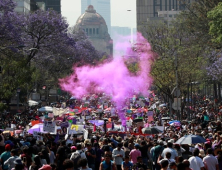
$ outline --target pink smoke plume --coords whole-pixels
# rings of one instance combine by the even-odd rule
[[[136,42],[133,46],[128,40],[132,37],[121,37],[121,40],[116,43],[115,50],[123,54],[119,54],[114,56],[113,60],[107,63],[97,66],[93,67],[91,66],[73,67],[73,74],[63,79],[60,79],[60,85],[63,90],[67,91],[77,98],[79,98],[84,95],[87,95],[93,92],[102,92],[112,96],[112,101],[114,102],[117,109],[123,125],[125,125],[125,114],[120,111],[125,105],[125,98],[131,97],[135,94],[141,93],[144,95],[148,95],[148,90],[152,82],[152,79],[150,75],[151,63],[153,59],[153,54],[152,54],[150,45],[144,37],[139,33],[133,37],[136,38]],[[133,57],[138,62],[140,67],[139,71],[136,75],[131,73],[126,66],[125,62],[130,61]]]

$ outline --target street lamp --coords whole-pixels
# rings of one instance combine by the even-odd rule
[[[17,112],[19,109],[19,96],[21,89],[19,88],[17,88]]]

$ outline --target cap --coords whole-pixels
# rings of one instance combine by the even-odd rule
[[[71,149],[72,150],[76,150],[77,149],[76,146],[72,146]]]
[[[10,150],[11,148],[10,144],[6,144],[8,145],[5,145],[5,150]]]
[[[51,170],[53,168],[49,165],[44,165],[38,170]]]

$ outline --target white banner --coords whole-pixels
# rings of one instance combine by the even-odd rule
[[[56,126],[55,122],[49,121],[45,121],[43,125],[43,131],[50,132],[50,133],[54,133],[55,131],[55,126]]]

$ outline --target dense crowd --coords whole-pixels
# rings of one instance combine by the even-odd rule
[[[222,170],[222,152],[221,148],[222,142],[222,126],[220,120],[221,106],[216,106],[208,100],[201,101],[191,107],[187,107],[183,110],[182,119],[179,126],[169,124],[170,120],[164,120],[163,117],[169,117],[173,120],[175,117],[169,114],[169,110],[166,106],[153,108],[153,121],[149,123],[146,112],[152,104],[142,106],[135,104],[137,99],[129,102],[130,104],[129,108],[134,109],[143,108],[141,116],[144,124],[148,123],[150,127],[163,126],[163,132],[158,134],[145,135],[133,135],[140,132],[136,122],[132,122],[131,128],[124,135],[119,132],[112,134],[101,131],[93,132],[89,131],[88,139],[84,139],[83,136],[74,135],[66,139],[63,134],[59,136],[59,140],[56,140],[56,136],[48,133],[42,134],[42,141],[37,140],[33,135],[25,133],[19,135],[3,134],[4,129],[15,123],[16,129],[24,129],[31,121],[40,117],[42,113],[38,114],[37,110],[30,111],[15,115],[6,112],[2,114],[1,121],[2,131],[0,131],[0,147],[1,157],[0,162],[2,170],[88,170],[144,170],[148,169],[157,170]],[[182,137],[191,134],[201,136],[207,141],[203,143],[178,144],[175,142]],[[81,105],[81,101],[73,100],[66,103],[69,107],[74,108]],[[115,109],[114,113],[108,113],[104,114],[98,113],[94,119],[108,117],[115,115],[117,111]],[[98,106],[99,101],[91,100],[88,106]],[[89,124],[88,120],[83,120],[85,125]],[[137,117],[131,113],[130,117],[136,118]],[[114,108],[108,101],[107,105]],[[188,120],[190,116],[191,120]]]

